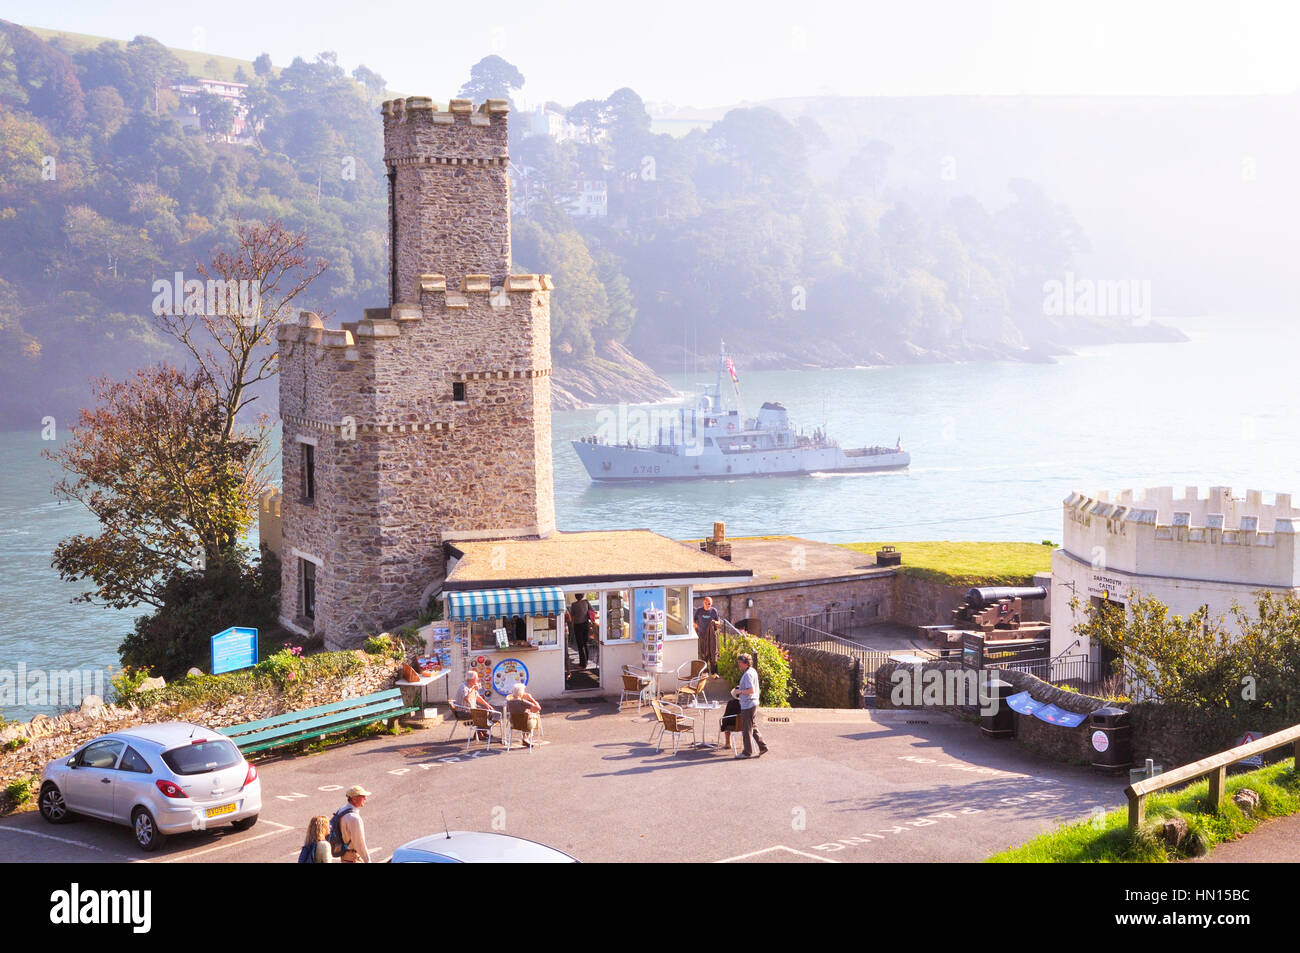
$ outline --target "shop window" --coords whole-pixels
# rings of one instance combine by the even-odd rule
[[[465,382],[453,382],[453,400],[456,402],[467,402]]]
[[[604,593],[604,609],[600,617],[600,637],[606,641],[630,640],[633,636],[631,626],[631,599],[629,590],[615,590]]]
[[[469,648],[473,652],[498,651],[509,649],[526,649],[531,647],[558,644],[558,619],[554,616],[525,618],[516,616],[507,618],[501,617],[483,620],[474,620],[468,623]],[[498,637],[498,630],[504,630],[504,647]]]
[[[302,615],[309,620],[314,620],[315,616],[316,586],[316,565],[311,561],[299,558],[299,563],[301,583],[300,587],[302,603],[301,607]]]
[[[692,632],[692,620],[690,616],[691,601],[688,587],[670,587],[665,589],[665,603],[666,631],[668,635],[686,635]]]

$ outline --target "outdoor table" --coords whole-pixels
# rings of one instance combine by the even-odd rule
[[[713,749],[719,747],[718,743],[707,743],[707,717],[709,712],[718,710],[723,707],[721,703],[710,701],[705,703],[692,703],[679,706],[684,713],[697,711],[701,713],[701,732],[703,740],[694,743],[696,747],[703,747]]]
[[[430,704],[426,690],[428,686],[446,677],[450,671],[449,667],[423,676],[417,681],[396,680],[395,686],[401,688],[420,688],[419,694],[421,707],[426,707]]]

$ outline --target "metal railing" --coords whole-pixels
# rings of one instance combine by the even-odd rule
[[[1007,669],[1026,673],[1051,683],[1070,683],[1072,687],[1082,690],[1099,687],[1103,681],[1100,664],[1091,660],[1088,655],[1074,655],[1072,656],[1059,656],[1053,659],[1011,660],[1004,662],[993,662],[986,664],[987,668]]]
[[[851,657],[859,663],[865,699],[870,700],[876,696],[876,672],[890,660],[892,655],[905,654],[936,660],[942,657],[937,651],[926,649],[884,650],[871,647],[836,634],[835,628],[844,631],[852,621],[853,614],[851,610],[837,610],[780,620],[775,631],[776,640],[779,644],[804,646]]]
[[[1244,759],[1265,753],[1291,744],[1295,770],[1300,771],[1300,724],[1176,769],[1130,785],[1125,791],[1128,801],[1128,830],[1134,834],[1145,821],[1145,798],[1149,795],[1208,775],[1210,807],[1218,813],[1226,793],[1226,771],[1228,766]]]

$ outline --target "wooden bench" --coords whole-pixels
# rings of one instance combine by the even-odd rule
[[[1209,800],[1212,811],[1218,812],[1226,796],[1226,771],[1230,765],[1244,759],[1290,745],[1296,770],[1300,772],[1300,724],[1162,774],[1132,784],[1124,790],[1128,800],[1128,828],[1130,833],[1136,832],[1145,821],[1145,800],[1148,795],[1209,776]]]
[[[381,692],[243,724],[219,729],[220,733],[231,738],[242,753],[248,754],[310,740],[380,721],[388,722],[400,716],[415,712],[418,708],[405,705],[400,688],[393,688]]]

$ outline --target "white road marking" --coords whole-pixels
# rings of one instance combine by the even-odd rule
[[[188,852],[183,855],[178,856],[161,861],[163,863],[172,863],[184,861],[233,846],[245,844],[250,842],[279,834],[295,828],[264,819],[261,823],[273,825],[279,829],[250,837],[233,840],[228,839],[229,842],[219,844],[199,851]]]
[[[24,834],[35,837],[48,839],[71,845],[85,848],[97,851],[104,852],[102,848],[86,843],[66,838],[59,837],[52,835],[19,828],[4,826],[6,827],[0,827],[0,831]]]
[[[837,860],[805,852],[783,845],[770,847],[718,861],[715,863],[730,863],[744,860],[764,854],[776,851],[782,851],[821,862],[830,863],[840,863]]]

